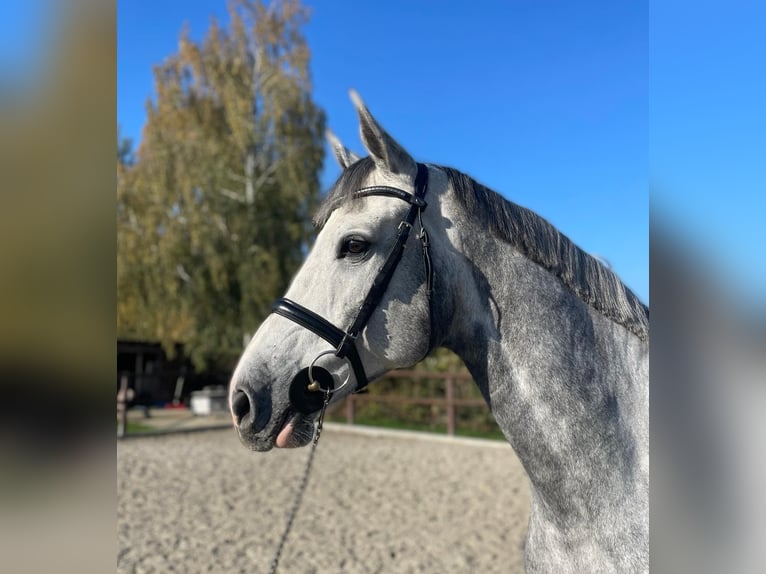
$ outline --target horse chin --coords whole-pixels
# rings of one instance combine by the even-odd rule
[[[241,443],[251,451],[260,452],[266,452],[272,450],[274,447],[274,437],[259,437],[244,435],[240,432],[239,436]]]
[[[276,437],[275,446],[278,448],[296,448],[305,446],[309,444],[313,438],[314,430],[313,417],[308,417],[304,415],[297,414],[289,419]]]
[[[254,432],[250,429],[238,429],[239,438],[243,445],[253,452],[266,452],[271,450],[275,447],[284,448],[303,446],[302,440],[308,442],[303,438],[305,434],[312,434],[313,426],[310,419],[303,420],[305,416],[296,414],[288,407],[280,416],[273,425],[259,432]],[[302,429],[308,423],[309,429]]]

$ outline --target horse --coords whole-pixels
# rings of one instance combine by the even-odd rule
[[[314,218],[319,230],[315,243],[289,287],[247,345],[232,376],[229,399],[233,420],[242,443],[254,451],[303,446],[311,442],[316,416],[328,402],[338,401],[391,370],[415,365],[437,347],[444,346],[462,357],[503,433],[520,459],[531,482],[531,510],[525,547],[525,569],[531,573],[649,572],[649,417],[648,408],[649,309],[607,266],[581,249],[539,215],[508,200],[455,169],[417,162],[377,122],[356,92],[351,91],[363,143],[369,155],[361,159],[328,132],[334,154],[343,170]]]

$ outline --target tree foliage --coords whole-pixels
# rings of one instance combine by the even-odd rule
[[[225,28],[213,20],[203,41],[196,43],[185,29],[180,36],[179,51],[154,68],[156,99],[147,103],[147,121],[133,162],[118,161],[118,335],[161,341],[170,352],[173,343],[181,341],[197,366],[229,366],[242,351],[243,337],[254,332],[275,297],[282,293],[302,260],[313,232],[310,219],[320,197],[319,174],[323,157],[324,114],[312,101],[309,68],[309,50],[301,31],[308,18],[307,12],[297,0],[273,1],[269,6],[259,0],[237,0],[229,4],[229,23]],[[118,155],[130,157],[121,143]]]

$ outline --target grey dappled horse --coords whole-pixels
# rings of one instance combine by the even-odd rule
[[[649,446],[648,399],[649,315],[647,307],[604,265],[578,248],[540,216],[506,200],[456,170],[418,163],[380,127],[356,94],[352,92],[368,157],[360,160],[330,135],[336,157],[344,170],[315,219],[321,228],[314,246],[286,293],[249,343],[232,378],[230,401],[240,439],[253,451],[308,445],[321,400],[308,406],[291,394],[297,382],[319,382],[335,401],[392,369],[414,365],[438,345],[451,349],[464,360],[504,434],[520,458],[532,483],[532,508],[524,557],[528,573],[648,572],[648,526]],[[402,228],[415,230],[401,241],[406,245],[381,289],[381,267],[388,267]],[[373,282],[379,291],[369,306]]]

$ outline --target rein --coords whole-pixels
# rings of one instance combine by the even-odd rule
[[[419,229],[418,238],[422,244],[426,283],[426,290],[430,301],[433,279],[433,271],[431,263],[429,238],[422,221],[422,212],[427,206],[425,199],[428,183],[428,168],[423,164],[417,164],[414,194],[389,186],[375,186],[363,188],[354,193],[355,198],[380,196],[398,199],[411,204],[407,214],[398,226],[396,238],[385,261],[378,272],[354,319],[346,330],[342,330],[323,317],[307,308],[287,298],[278,299],[272,306],[271,312],[284,317],[311,331],[331,344],[334,350],[321,352],[307,368],[298,373],[291,384],[291,403],[294,409],[303,414],[312,414],[321,408],[321,391],[335,393],[346,384],[350,377],[336,389],[331,375],[325,369],[313,366],[321,356],[330,354],[348,361],[357,381],[355,392],[363,390],[370,382],[354,343],[383,297],[403,254],[407,240],[417,218]]]

